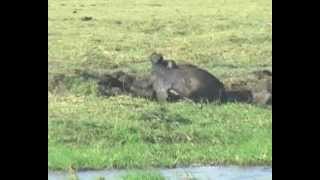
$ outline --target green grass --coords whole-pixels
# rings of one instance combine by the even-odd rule
[[[86,169],[113,168],[144,168],[150,166],[162,166],[173,167],[177,165],[185,165],[197,163],[204,164],[238,164],[242,165],[255,164],[271,164],[271,155],[272,115],[270,110],[242,104],[207,105],[202,107],[186,102],[162,105],[155,102],[150,102],[146,100],[124,96],[105,99],[92,96],[84,96],[80,97],[72,96],[59,97],[49,95],[49,149],[48,153],[49,157],[48,166],[52,169],[64,169],[69,166]]]
[[[272,165],[272,110],[245,104],[232,103],[220,105],[211,104],[202,106],[184,102],[168,104],[161,104],[143,99],[124,96],[105,98],[96,95],[96,82],[87,81],[76,75],[75,70],[84,69],[91,71],[100,71],[122,69],[132,72],[147,73],[151,67],[149,63],[138,63],[154,51],[159,51],[169,58],[182,62],[192,63],[208,70],[219,78],[239,76],[258,69],[271,69],[272,65],[271,0],[256,1],[246,0],[188,0],[184,1],[170,0],[155,1],[145,0],[132,1],[128,0],[106,1],[90,0],[86,1],[74,0],[49,0],[48,15],[48,65],[49,77],[60,75],[66,76],[63,93],[48,93],[48,142],[48,169],[67,169],[71,166],[78,169],[125,168],[172,167],[179,165],[204,164]],[[92,21],[82,21],[81,18],[87,16],[92,17]]]

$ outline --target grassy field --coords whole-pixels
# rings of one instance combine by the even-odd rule
[[[245,74],[257,69],[272,69],[272,19],[271,0],[254,1],[250,0],[187,0],[183,1],[173,0],[154,1],[150,0],[118,0],[114,1],[96,0],[49,0],[48,13],[48,78],[61,75],[68,77],[60,91],[48,91],[48,168],[53,170],[73,168],[83,169],[120,168],[172,167],[179,165],[207,164],[272,165],[272,110],[245,104],[232,103],[220,105],[212,104],[201,106],[186,102],[163,104],[129,96],[120,96],[108,98],[96,96],[96,82],[84,80],[76,75],[75,70],[102,71],[120,69],[130,72],[149,73],[151,64],[142,62],[151,52],[156,51],[163,53],[165,57],[181,62],[191,63],[206,69],[221,79]]]

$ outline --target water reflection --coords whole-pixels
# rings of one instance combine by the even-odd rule
[[[169,180],[193,179],[202,180],[272,180],[272,167],[243,167],[233,166],[223,167],[206,166],[202,167],[189,167],[169,169],[153,169],[160,172],[162,176]],[[99,177],[103,177],[106,179],[116,180],[127,173],[129,171],[123,170],[103,170],[101,171],[82,171],[77,173],[79,180],[91,180],[96,179]],[[67,173],[63,172],[52,172],[52,171],[48,173],[48,180],[62,180],[67,179],[71,176]]]

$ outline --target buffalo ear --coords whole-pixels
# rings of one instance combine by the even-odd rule
[[[159,63],[163,61],[163,55],[159,53],[153,52],[150,56],[149,58],[151,62],[155,64],[155,63]]]

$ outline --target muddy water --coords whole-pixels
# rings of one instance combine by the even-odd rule
[[[162,176],[169,180],[178,180],[185,179],[192,180],[190,179],[205,180],[272,180],[272,167],[239,167],[235,166],[221,167],[206,166],[202,167],[188,167],[184,168],[164,169],[154,169],[160,172]],[[120,177],[124,175],[129,171],[123,170],[104,170],[100,171],[82,171],[77,173],[77,175],[80,180],[93,180],[99,177],[103,177],[109,180],[109,179],[116,180],[122,178]],[[67,179],[71,176],[67,173],[63,172],[55,172],[49,171],[48,176],[48,180],[62,180]]]

